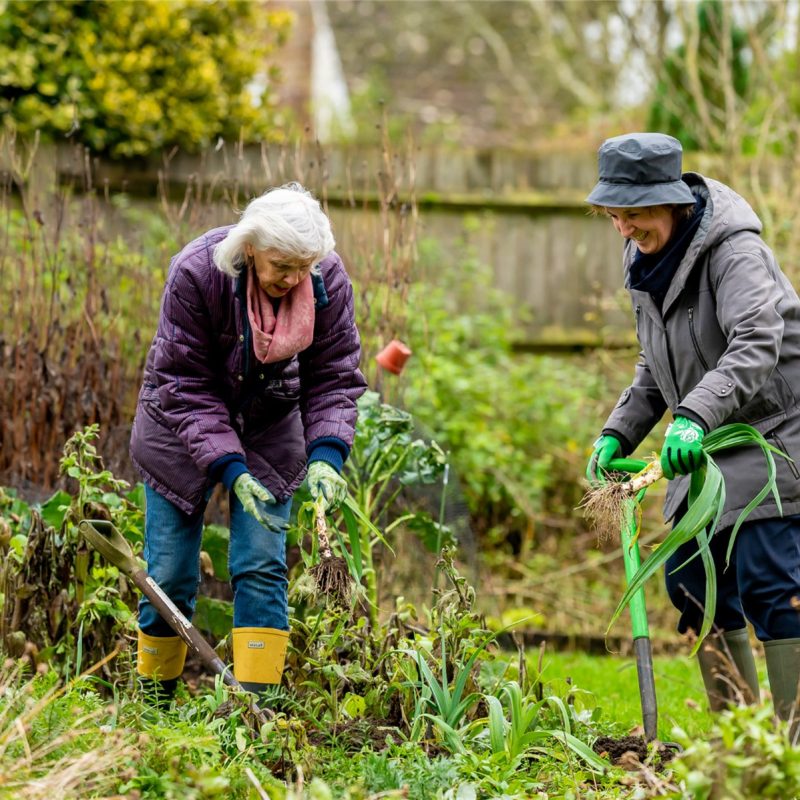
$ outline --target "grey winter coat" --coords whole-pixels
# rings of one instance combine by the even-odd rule
[[[268,365],[255,361],[245,303],[245,277],[233,278],[221,272],[212,261],[213,248],[229,231],[230,227],[213,229],[187,245],[171,262],[162,302],[157,332],[148,355],[131,437],[130,455],[145,482],[188,514],[198,510],[212,489],[208,468],[223,455],[238,454],[244,457],[249,470],[281,501],[288,499],[304,478],[309,444],[332,437],[352,446],[356,419],[356,401],[367,386],[359,369],[360,341],[354,318],[352,287],[339,256],[333,252],[319,264],[320,277],[315,279],[315,321],[313,343],[296,357]]]
[[[760,431],[795,462],[775,457],[784,516],[800,512],[800,299],[759,234],[763,226],[748,203],[726,185],[692,172],[682,176],[696,194],[706,199],[705,214],[673,278],[660,311],[648,293],[629,289],[629,270],[636,246],[629,240],[624,249],[624,270],[636,320],[636,328],[641,350],[632,385],[623,392],[604,427],[604,432],[621,434],[634,449],[669,408],[674,415],[680,406],[703,421],[708,431],[730,422],[746,422]],[[726,481],[727,499],[720,527],[727,528],[766,482],[765,461],[758,447],[744,447],[714,455]],[[670,481],[664,508],[665,519],[673,518],[688,490],[687,476]],[[750,520],[780,516],[774,500],[770,495],[750,516]]]

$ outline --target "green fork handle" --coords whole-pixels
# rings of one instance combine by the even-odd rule
[[[626,578],[629,583],[638,570],[641,564],[640,554],[636,537],[638,526],[636,516],[636,501],[631,499],[626,502],[624,521],[621,532],[621,540]],[[640,589],[632,598],[629,606],[634,639],[650,636],[646,612],[644,590]],[[646,462],[634,459],[621,458],[611,460],[608,469],[613,472],[627,472],[633,474],[638,473],[646,467]],[[644,494],[644,489],[637,498],[639,502]]]
[[[645,737],[649,742],[657,737],[657,704],[654,679],[651,644],[646,609],[644,589],[640,588],[632,597],[629,606],[634,647]],[[636,536],[638,527],[637,514],[637,500],[640,502],[646,490],[642,490],[636,501],[632,498],[626,501],[624,520],[620,534],[626,580],[629,584],[641,565],[640,553]],[[634,459],[613,459],[610,463],[608,469],[613,472],[637,473],[646,467],[646,462]]]

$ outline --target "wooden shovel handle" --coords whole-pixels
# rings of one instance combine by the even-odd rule
[[[245,691],[233,674],[230,668],[220,659],[214,650],[157,583],[138,564],[128,543],[112,523],[101,520],[85,520],[80,523],[79,529],[88,542],[109,561],[119,568],[129,576],[140,591],[149,599],[160,615],[174,631],[213,673],[220,675],[225,684],[240,691]],[[264,711],[253,702],[254,713],[265,720]]]

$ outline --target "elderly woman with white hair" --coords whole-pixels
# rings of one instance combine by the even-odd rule
[[[354,318],[352,286],[335,248],[330,223],[316,199],[299,184],[287,184],[252,200],[235,225],[212,229],[185,246],[171,261],[155,336],[147,358],[130,444],[131,459],[144,480],[146,493],[145,556],[149,573],[189,619],[193,614],[199,581],[199,560],[204,510],[214,486],[221,482],[230,493],[229,565],[234,598],[233,642],[234,672],[240,683],[256,693],[281,680],[288,637],[287,576],[284,533],[293,494],[307,474],[311,496],[332,507],[346,496],[346,484],[340,473],[353,441],[357,399],[367,387],[359,369],[360,341]],[[169,697],[183,669],[186,646],[144,597],[139,606],[138,672],[143,682]]]

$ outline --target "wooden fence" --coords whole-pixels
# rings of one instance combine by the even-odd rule
[[[490,267],[489,283],[506,291],[528,318],[522,347],[564,349],[632,342],[630,315],[621,292],[621,241],[607,221],[588,216],[583,199],[596,180],[595,153],[525,153],[505,151],[457,151],[429,148],[390,154],[386,149],[344,148],[321,150],[315,147],[235,148],[224,146],[198,157],[183,154],[124,163],[93,159],[94,185],[154,200],[165,188],[178,198],[194,185],[196,190],[235,197],[240,203],[269,187],[296,178],[316,192],[328,205],[337,237],[337,247],[346,259],[367,217],[377,215],[381,202],[411,203],[418,211],[415,240],[436,239],[442,258],[465,268],[464,281],[471,280],[476,262]],[[41,181],[52,183],[53,171],[63,179],[79,177],[85,168],[75,148],[62,147],[42,149],[35,162]],[[487,279],[476,275],[476,292],[480,294]]]

